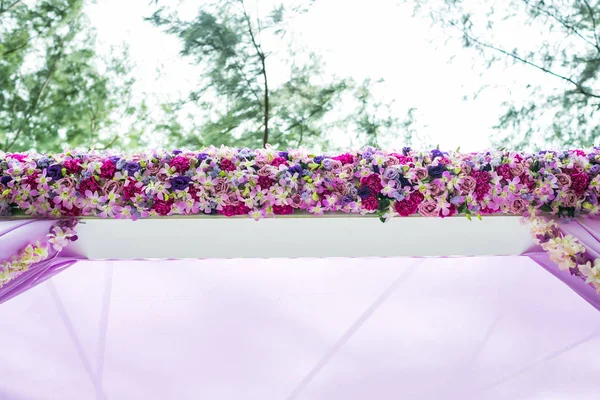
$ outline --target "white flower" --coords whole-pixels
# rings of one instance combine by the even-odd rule
[[[594,267],[589,261],[584,265],[579,265],[579,269],[584,276],[586,276],[586,283],[592,283],[598,288],[600,285],[600,259],[596,259],[594,262]]]

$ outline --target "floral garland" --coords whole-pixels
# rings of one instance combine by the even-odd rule
[[[245,215],[257,219],[303,211],[317,215],[329,212],[376,214],[383,220],[396,216],[448,217],[458,213],[478,216],[497,213],[527,215],[535,211],[574,217],[580,214],[598,214],[600,189],[600,148],[557,152],[548,151],[531,154],[505,151],[470,153],[435,150],[420,152],[405,148],[397,152],[368,148],[339,154],[316,155],[305,149],[276,150],[269,147],[257,150],[209,147],[197,152],[185,151],[153,151],[135,155],[91,151],[86,153],[72,152],[52,155],[0,153],[0,216],[20,212],[39,218],[54,218],[88,216],[132,219],[170,215],[217,214],[228,216]]]
[[[592,285],[600,295],[600,258],[594,259],[587,253],[583,244],[574,236],[561,232],[558,225],[555,221],[547,220],[538,216],[531,216],[528,220],[534,242],[542,247],[549,255],[551,260],[558,265],[559,269],[564,271],[568,271],[573,275],[585,280],[587,284]]]
[[[0,288],[29,269],[32,265],[52,258],[59,254],[69,242],[77,240],[77,236],[75,233],[74,228],[77,222],[73,220],[61,220],[55,224],[50,228],[50,232],[43,241],[38,241],[34,244],[29,244],[16,255],[12,256],[9,260],[0,261]]]

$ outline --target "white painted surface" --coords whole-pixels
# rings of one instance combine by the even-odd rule
[[[91,259],[178,258],[258,258],[297,257],[348,257],[511,255],[521,254],[533,246],[527,227],[521,224],[520,217],[506,216],[489,216],[479,220],[468,221],[465,217],[440,218],[395,218],[384,224],[374,217],[336,215],[323,217],[289,217],[269,218],[256,221],[246,218],[230,218],[218,217],[145,219],[136,221],[122,220],[86,219],[77,228],[79,240],[70,246],[72,251]]]

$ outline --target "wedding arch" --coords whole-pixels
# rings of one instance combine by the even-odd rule
[[[294,399],[441,398],[473,399],[597,398],[599,365],[594,352],[600,351],[600,276],[600,148],[526,153],[499,150],[473,153],[411,150],[387,151],[370,148],[332,154],[312,154],[308,149],[241,149],[209,147],[198,151],[179,150],[126,154],[93,151],[56,154],[0,154],[0,398],[15,399]]]

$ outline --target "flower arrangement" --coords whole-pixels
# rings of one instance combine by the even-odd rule
[[[600,152],[598,148],[557,152],[548,151],[531,154],[505,151],[466,153],[439,150],[415,151],[408,148],[389,152],[369,147],[344,153],[316,155],[305,149],[278,150],[268,147],[260,150],[209,147],[199,151],[154,151],[131,155],[108,152],[69,152],[53,155],[0,153],[0,217],[19,211],[36,218],[55,218],[89,216],[132,219],[171,215],[218,214],[226,216],[249,216],[256,219],[302,211],[317,215],[329,212],[376,214],[383,220],[396,216],[447,217],[464,213],[467,217],[498,213],[527,216],[535,211],[568,216],[599,213],[598,196],[600,192]]]
[[[592,285],[600,295],[600,258],[594,259],[587,253],[585,248],[579,240],[571,235],[566,235],[559,230],[558,224],[554,221],[550,221],[538,216],[531,216],[528,220],[533,238],[535,243],[541,246],[549,255],[551,260],[558,265],[559,269],[570,272],[573,275],[585,280],[587,284]]]
[[[27,270],[34,264],[48,260],[58,255],[69,242],[77,240],[77,236],[75,233],[74,228],[77,222],[73,220],[61,220],[52,226],[49,233],[44,240],[38,241],[34,244],[29,244],[16,255],[12,256],[9,260],[0,261],[0,287],[14,279]]]

